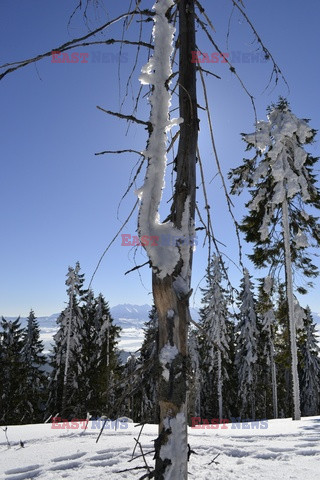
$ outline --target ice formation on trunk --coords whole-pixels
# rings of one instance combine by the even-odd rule
[[[153,8],[155,11],[153,32],[154,52],[147,64],[143,67],[140,77],[140,83],[153,86],[149,99],[151,106],[150,122],[152,126],[152,131],[149,138],[147,148],[143,153],[148,162],[144,185],[136,192],[141,201],[139,216],[139,237],[155,237],[160,239],[160,243],[156,246],[150,244],[145,247],[153,268],[161,279],[172,274],[180,259],[184,258],[182,250],[189,249],[190,245],[188,238],[189,210],[187,200],[185,210],[185,215],[180,229],[176,228],[171,221],[161,223],[159,213],[159,206],[161,201],[167,160],[167,147],[168,133],[172,127],[181,123],[183,119],[169,119],[169,110],[171,103],[171,95],[167,83],[172,72],[171,67],[171,59],[175,29],[169,22],[166,16],[168,9],[175,4],[173,0],[163,0],[155,3]],[[178,237],[182,240],[176,244],[162,245],[161,240],[162,235],[171,240]]]

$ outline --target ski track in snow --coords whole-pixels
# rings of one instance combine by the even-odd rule
[[[301,480],[315,480],[319,478],[320,464],[320,417],[310,417],[294,423],[291,419],[271,420],[266,430],[229,428],[224,430],[206,429],[189,429],[189,443],[196,454],[191,455],[188,470],[197,480],[234,480],[239,479],[260,480],[274,480],[279,478]],[[86,431],[72,431],[52,429],[50,424],[37,425],[9,426],[7,434],[12,447],[7,446],[5,439],[0,437],[0,478],[6,480],[26,480],[35,478],[39,480],[58,480],[63,478],[81,480],[99,480],[138,479],[146,472],[142,469],[118,473],[126,469],[144,465],[141,457],[129,463],[135,443],[134,438],[138,435],[140,428],[129,423],[127,430],[105,430],[97,444],[98,430],[92,430],[90,424]],[[151,452],[153,448],[153,441],[157,435],[157,426],[146,424],[140,438],[144,453]],[[153,466],[152,453],[145,456]],[[24,441],[25,447],[19,448],[20,438]],[[135,455],[140,455],[141,451],[137,447]],[[210,463],[219,454],[214,463]]]

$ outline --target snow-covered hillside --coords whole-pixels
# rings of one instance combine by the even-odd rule
[[[189,444],[196,453],[191,455],[188,469],[193,478],[200,480],[237,480],[241,479],[258,480],[294,479],[299,480],[315,480],[319,478],[320,464],[320,417],[307,417],[299,422],[294,422],[290,419],[270,420],[267,429],[251,429],[252,424],[235,424],[226,429],[189,429]],[[135,441],[140,429],[130,422],[127,428],[117,428],[109,424],[109,429],[105,429],[98,443],[96,441],[99,430],[90,422],[87,430],[75,429],[52,429],[50,424],[43,425],[9,426],[7,433],[11,446],[8,447],[4,434],[0,429],[0,477],[6,480],[27,480],[33,478],[40,480],[56,480],[62,478],[82,480],[103,480],[138,479],[147,471],[140,469],[119,473],[124,470],[137,467],[143,467],[144,463],[141,457],[131,461]],[[145,425],[140,440],[145,453],[153,451],[153,441],[157,435],[157,427],[153,425]],[[146,455],[149,465],[153,464],[151,454]],[[141,455],[138,447],[134,456]],[[24,442],[24,448],[20,447],[20,440]],[[218,455],[215,463],[211,462]]]

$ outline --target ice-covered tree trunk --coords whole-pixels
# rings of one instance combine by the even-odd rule
[[[286,287],[287,300],[288,304],[289,326],[290,337],[291,357],[292,382],[293,396],[293,402],[294,406],[293,417],[294,420],[301,420],[300,401],[300,395],[298,371],[297,343],[296,338],[296,328],[294,314],[294,297],[293,290],[292,267],[290,247],[290,234],[289,227],[288,204],[286,197],[282,203],[282,220],[284,244],[285,256]]]
[[[153,296],[158,315],[159,329],[159,359],[162,370],[159,381],[159,401],[160,413],[159,436],[155,443],[156,454],[155,479],[183,480],[187,478],[187,335],[188,330],[190,285],[193,246],[191,240],[194,236],[195,186],[195,171],[198,125],[196,91],[196,65],[191,62],[191,51],[195,50],[194,1],[188,0],[180,0],[178,5],[179,11],[179,101],[180,115],[183,120],[177,121],[169,121],[170,94],[167,83],[171,73],[171,58],[174,29],[167,17],[170,7],[174,4],[173,0],[159,0],[155,5],[155,11],[153,35],[154,41],[154,52],[146,67],[142,70],[141,82],[154,86],[150,97],[151,109],[150,121],[152,128],[147,149],[144,153],[148,161],[145,183],[138,193],[142,201],[139,214],[139,232],[141,240],[144,236],[154,236],[159,237],[163,234],[185,239],[172,246],[157,246],[145,245],[153,270]],[[167,132],[173,125],[181,122],[179,144],[176,162],[176,179],[174,197],[169,221],[160,224],[158,211],[161,199],[166,162]]]

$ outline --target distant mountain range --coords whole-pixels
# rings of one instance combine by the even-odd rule
[[[140,348],[143,340],[143,329],[145,324],[149,319],[149,314],[151,310],[151,306],[147,304],[142,305],[120,304],[110,308],[110,312],[114,320],[115,324],[122,328],[119,344],[119,348],[127,352],[135,352]],[[41,332],[41,339],[44,344],[46,352],[50,352],[54,334],[57,332],[57,319],[60,314],[56,313],[49,316],[45,316],[37,317]],[[191,309],[192,318],[197,321],[199,317],[198,311],[195,309]],[[21,317],[20,319],[22,327],[26,327],[26,317]],[[18,317],[6,317],[7,320],[14,320]]]
[[[119,343],[119,348],[124,351],[133,353],[140,348],[143,340],[143,332],[144,324],[149,320],[149,313],[151,310],[151,306],[147,304],[142,305],[120,304],[110,308],[110,312],[116,325],[122,327],[121,335]],[[53,340],[53,336],[57,330],[57,325],[56,321],[59,315],[58,313],[49,316],[37,317],[41,332],[41,339],[44,344],[46,353],[50,351]],[[191,308],[190,311],[193,320],[197,322],[199,319],[199,312],[196,308]],[[313,317],[318,326],[318,331],[320,327],[320,315],[313,312]],[[23,328],[26,324],[26,318],[20,318]],[[15,320],[17,317],[6,317],[7,320]]]

